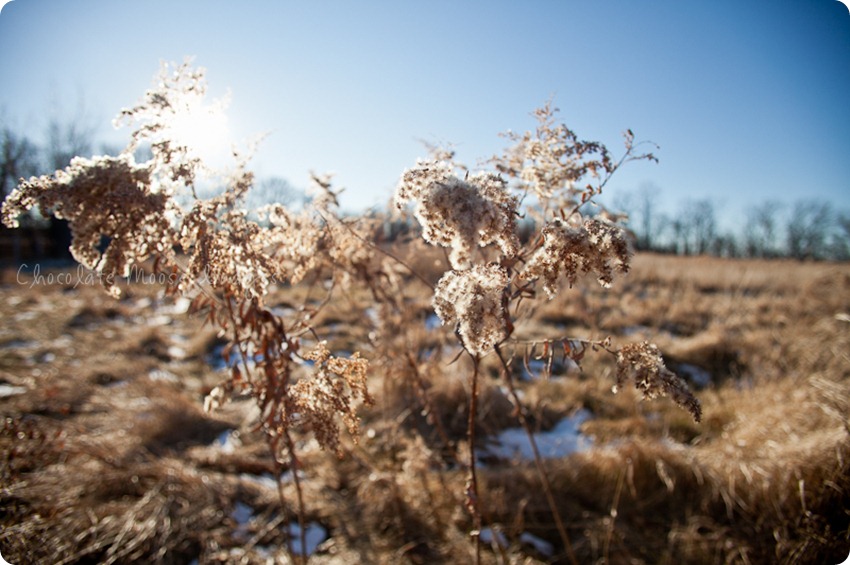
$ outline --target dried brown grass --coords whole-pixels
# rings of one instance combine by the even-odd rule
[[[588,355],[581,368],[518,384],[535,428],[546,429],[581,406],[594,413],[581,430],[594,439],[594,449],[544,464],[579,562],[643,563],[839,563],[850,549],[848,448],[850,381],[850,325],[839,315],[850,310],[850,273],[846,265],[730,261],[638,256],[622,290],[615,297],[584,283],[543,306],[523,331],[558,330],[579,337],[627,339],[622,333],[650,333],[672,361],[700,366],[716,378],[699,393],[705,420],[697,425],[670,403],[638,400],[632,392],[611,393],[615,369],[610,358]],[[19,340],[30,345],[0,348],[0,378],[28,392],[0,399],[4,415],[0,495],[2,555],[12,563],[34,560],[77,562],[264,562],[259,546],[284,547],[280,527],[264,533],[264,524],[280,523],[275,492],[244,478],[274,471],[246,403],[235,402],[212,420],[200,412],[202,395],[217,381],[204,360],[216,338],[190,318],[172,315],[169,325],[146,326],[135,301],[152,290],[135,286],[110,315],[110,300],[97,289],[27,288],[7,283],[2,344]],[[439,330],[425,330],[426,295],[422,300],[386,324],[384,345],[395,351],[371,375],[375,406],[361,410],[363,432],[359,446],[344,440],[342,461],[305,442],[300,460],[310,517],[328,527],[331,536],[310,562],[424,563],[469,561],[469,516],[462,511],[467,407],[466,359],[455,360],[449,351],[425,358],[450,343]],[[565,556],[532,464],[488,462],[479,472],[483,523],[502,531],[509,546],[485,546],[484,562],[556,562]],[[479,438],[517,425],[494,364],[484,363],[478,422]],[[332,329],[339,346],[371,343],[343,302],[326,311],[316,327]],[[252,505],[260,518],[248,529],[254,545],[237,536],[230,513],[237,500]],[[210,444],[225,429],[241,429],[241,444],[228,454]],[[519,539],[526,532],[553,543],[557,555],[547,558]],[[177,334],[187,336],[183,360],[167,354]],[[279,289],[281,304],[303,300],[309,292]],[[151,379],[154,370],[167,370],[175,379]],[[86,325],[70,323],[84,313]],[[354,296],[352,306],[369,298]]]

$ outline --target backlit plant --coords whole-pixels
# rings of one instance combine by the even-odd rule
[[[602,143],[583,141],[555,119],[556,111],[549,103],[536,112],[537,130],[523,134],[506,133],[510,145],[503,155],[491,159],[492,169],[471,173],[454,163],[452,151],[440,149],[402,173],[395,196],[396,213],[412,212],[426,242],[448,249],[448,268],[434,286],[379,242],[380,227],[391,216],[352,218],[340,214],[329,178],[313,175],[315,195],[311,203],[296,212],[274,202],[250,216],[243,203],[255,180],[248,168],[249,152],[234,151],[234,164],[226,174],[218,174],[174,134],[173,123],[187,111],[198,111],[206,91],[204,71],[186,64],[163,67],[153,87],[135,107],[122,111],[118,121],[132,128],[130,144],[118,156],[76,157],[65,170],[25,181],[3,202],[3,223],[15,227],[19,215],[33,208],[69,221],[73,237],[71,251],[76,260],[98,274],[107,291],[118,297],[120,279],[141,263],[151,261],[156,272],[170,274],[168,292],[192,297],[192,310],[205,317],[227,341],[228,377],[209,393],[205,407],[211,411],[235,395],[251,395],[259,409],[259,422],[279,468],[298,469],[296,434],[309,431],[323,448],[342,455],[339,421],[356,442],[359,405],[373,402],[367,387],[370,365],[384,366],[401,357],[415,368],[417,355],[376,345],[372,351],[386,358],[370,359],[362,353],[334,354],[310,322],[339,292],[366,289],[374,301],[378,327],[372,334],[379,342],[390,313],[404,309],[406,282],[430,286],[433,308],[441,323],[455,332],[458,344],[471,360],[466,505],[472,517],[476,549],[482,525],[476,476],[475,427],[481,361],[494,358],[535,452],[535,461],[568,557],[575,560],[511,373],[512,360],[538,350],[550,364],[555,352],[579,362],[587,349],[611,353],[617,366],[615,390],[630,381],[644,397],[669,396],[699,421],[701,406],[682,380],[667,369],[657,348],[648,342],[615,347],[610,340],[577,339],[569,336],[537,336],[519,341],[513,334],[523,319],[520,303],[554,297],[587,274],[606,287],[629,268],[631,253],[621,219],[593,201],[622,163],[638,159],[654,160],[652,153],[640,153],[630,130],[625,135],[625,155],[615,161]],[[305,282],[315,285],[323,297],[283,315],[265,303],[271,287]],[[198,198],[199,184],[220,183],[220,195]],[[298,473],[293,474],[303,536],[304,504]],[[533,222],[531,237],[520,237],[520,220]],[[149,148],[149,158],[137,162],[138,148]]]

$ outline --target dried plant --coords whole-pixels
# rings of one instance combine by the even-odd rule
[[[412,273],[427,284],[427,280],[378,243],[375,235],[380,219],[347,219],[338,214],[336,195],[328,178],[314,174],[315,199],[298,213],[272,202],[253,220],[242,205],[254,179],[247,167],[250,154],[236,151],[234,167],[215,178],[224,188],[222,193],[202,200],[195,187],[217,173],[173,134],[172,122],[184,113],[203,108],[206,85],[204,71],[185,64],[164,67],[140,103],[122,112],[117,121],[132,128],[130,143],[118,157],[76,158],[67,169],[23,182],[3,204],[3,223],[13,227],[19,215],[33,208],[69,220],[73,236],[72,251],[76,260],[97,272],[109,293],[119,295],[119,280],[140,263],[153,258],[155,272],[173,275],[168,291],[193,297],[193,310],[203,315],[228,342],[225,355],[235,361],[227,378],[211,392],[204,407],[213,410],[234,394],[251,394],[260,410],[260,425],[279,465],[298,466],[293,433],[311,432],[322,447],[342,455],[339,419],[356,442],[359,404],[373,401],[366,387],[369,364],[357,351],[347,357],[333,354],[310,323],[338,286],[368,288],[384,321],[406,308],[402,281]],[[616,356],[618,386],[630,377],[647,398],[669,395],[699,420],[700,405],[681,380],[666,368],[656,347],[647,343],[614,348],[606,342],[546,336],[520,342],[513,337],[519,302],[536,297],[538,283],[550,299],[585,274],[594,274],[604,287],[612,284],[615,272],[628,272],[630,252],[625,234],[616,217],[595,204],[594,215],[585,210],[623,162],[655,156],[637,153],[633,133],[627,131],[625,154],[616,162],[602,143],[581,141],[564,125],[555,123],[556,111],[549,103],[536,112],[537,131],[505,135],[513,144],[502,156],[493,159],[494,170],[469,173],[451,162],[454,153],[434,151],[435,159],[420,162],[402,174],[394,200],[401,211],[410,202],[426,242],[449,249],[449,267],[433,289],[433,307],[443,324],[454,329],[472,364],[468,433],[470,481],[466,501],[474,520],[476,541],[482,524],[475,474],[475,427],[480,360],[493,353],[500,359],[503,377],[533,446],[534,441],[505,356],[538,345],[564,344],[564,354],[579,361],[587,346]],[[318,305],[304,305],[285,319],[265,304],[271,285],[317,281],[326,296]],[[548,480],[538,456],[536,462],[569,559],[575,562],[568,535],[555,509]],[[522,245],[516,223],[523,213],[537,220],[537,234]],[[298,474],[294,473],[299,518],[303,523],[304,508]],[[138,164],[133,154],[142,145],[149,145],[151,158]]]
[[[444,324],[455,326],[465,348],[473,355],[480,356],[492,351],[494,346],[506,339],[509,333],[507,316],[504,303],[505,290],[509,281],[507,271],[498,265],[479,265],[467,270],[446,272],[435,288],[433,304],[436,313]]]
[[[597,214],[587,218],[582,212],[624,162],[636,159],[656,159],[651,153],[637,155],[632,131],[625,133],[626,147],[623,157],[616,163],[603,143],[581,141],[569,128],[554,121],[556,111],[549,103],[534,113],[539,123],[536,131],[518,135],[510,132],[505,136],[514,143],[502,156],[492,159],[497,172],[484,171],[458,178],[449,161],[421,161],[402,175],[396,194],[397,206],[413,200],[414,215],[422,227],[422,237],[430,243],[452,248],[449,257],[451,269],[444,274],[434,290],[433,307],[443,323],[455,328],[463,347],[473,359],[468,438],[471,445],[468,466],[470,470],[467,501],[476,529],[480,531],[474,438],[478,368],[479,360],[495,350],[502,364],[502,373],[534,452],[536,464],[568,557],[575,562],[569,538],[556,509],[550,486],[540,460],[535,441],[502,350],[512,346],[511,337],[518,320],[512,319],[513,302],[536,295],[535,286],[539,280],[550,300],[561,290],[562,273],[571,287],[579,276],[593,272],[604,287],[612,285],[615,271],[628,272],[631,253],[624,229],[616,223],[616,217],[597,205]],[[700,405],[681,379],[666,369],[656,347],[649,345],[627,346],[618,352],[605,343],[584,342],[615,355],[619,362],[618,381],[624,380],[626,367],[634,367],[636,384],[647,398],[668,394],[699,421]],[[521,201],[526,205],[521,209],[540,224],[539,233],[521,248],[516,230]],[[481,261],[475,262],[471,251],[497,243],[498,255],[482,253]]]
[[[634,382],[635,388],[641,392],[644,398],[650,399],[669,395],[676,403],[689,411],[698,423],[701,418],[701,409],[698,401],[689,390],[685,382],[666,367],[657,346],[646,342],[624,345],[617,353],[617,387],[624,385],[626,380],[631,377]]]
[[[496,243],[507,258],[516,254],[518,246],[516,223],[518,199],[508,193],[505,181],[499,176],[486,172],[476,174],[461,180],[453,174],[451,165],[444,161],[420,161],[417,166],[404,172],[396,194],[396,204],[400,207],[410,200],[414,202],[414,214],[423,229],[423,237],[430,243],[451,248],[450,261],[455,269],[465,269],[470,267],[474,249]]]
[[[596,273],[600,284],[606,287],[611,286],[615,269],[625,273],[629,267],[630,252],[624,231],[614,224],[603,219],[592,218],[584,221],[583,225],[573,227],[559,218],[555,218],[542,229],[543,245],[534,252],[520,274],[523,279],[543,279],[543,288],[550,299],[556,295],[560,286],[559,280],[562,270],[570,285],[574,284],[579,274]]]

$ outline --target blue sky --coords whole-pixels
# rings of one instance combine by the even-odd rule
[[[611,195],[653,185],[669,209],[688,199],[711,199],[727,221],[740,221],[743,209],[768,199],[829,201],[838,209],[850,210],[850,14],[838,0],[688,0],[368,1],[197,1],[13,0],[0,12],[0,116],[14,128],[39,141],[51,116],[85,109],[86,119],[99,126],[98,141],[122,145],[127,132],[112,130],[111,118],[141,97],[162,61],[181,61],[188,55],[206,69],[212,97],[230,92],[229,125],[236,140],[269,131],[253,163],[259,176],[282,176],[298,187],[306,187],[309,171],[335,171],[337,184],[347,188],[341,203],[351,211],[386,204],[402,171],[426,153],[419,140],[454,143],[460,159],[471,165],[502,150],[501,131],[533,128],[531,111],[552,97],[562,120],[583,138],[603,141],[618,154],[624,129],[660,145],[659,164],[635,163],[620,171],[609,186]]]

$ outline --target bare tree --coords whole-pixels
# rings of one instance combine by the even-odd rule
[[[835,231],[832,239],[831,252],[832,258],[845,261],[850,259],[850,213],[840,213],[835,220]]]
[[[85,156],[91,154],[95,130],[82,119],[74,119],[64,122],[54,117],[49,123],[47,129],[47,142],[44,156],[48,170],[57,170],[66,167],[74,156]]]
[[[747,222],[744,231],[744,241],[745,251],[748,256],[767,258],[780,256],[778,226],[778,214],[783,207],[782,203],[772,200],[749,208],[747,212]]]
[[[821,259],[827,256],[827,238],[831,228],[832,216],[829,204],[809,201],[804,201],[796,204],[793,209],[787,226],[787,249],[790,256],[797,259]]]
[[[679,213],[672,224],[677,252],[684,255],[709,253],[712,249],[716,235],[716,225],[714,204],[708,199],[688,200],[684,202]]]
[[[615,207],[628,215],[629,220],[628,224],[635,238],[635,243],[638,250],[650,250],[654,248],[662,222],[662,218],[657,211],[656,205],[661,189],[652,183],[644,183],[638,190],[632,191],[619,195],[615,202]]]
[[[4,126],[0,132],[0,187],[3,191],[0,195],[0,201],[4,200],[17,185],[21,178],[35,175],[38,171],[38,149],[27,137],[17,135],[9,126]],[[3,253],[3,258],[10,258],[16,264],[21,262],[23,254],[23,242],[21,230],[8,230],[2,226],[4,247],[9,246]],[[27,230],[31,231],[32,227],[31,223],[24,221],[21,226]]]
[[[20,178],[35,175],[38,169],[38,150],[35,144],[25,137],[18,135],[8,127],[4,127],[0,133],[0,172],[0,182],[2,186],[2,196],[3,200],[14,189]]]
[[[655,236],[658,230],[659,220],[656,210],[656,205],[661,189],[652,183],[642,184],[638,192],[637,198],[638,206],[637,210],[640,216],[640,236],[638,239],[638,244],[639,248],[648,250],[653,248],[655,241]]]
[[[292,186],[286,179],[274,176],[261,179],[257,183],[249,192],[247,196],[248,201],[246,207],[250,209],[273,203],[279,203],[289,208],[298,207],[308,200],[304,192]]]

